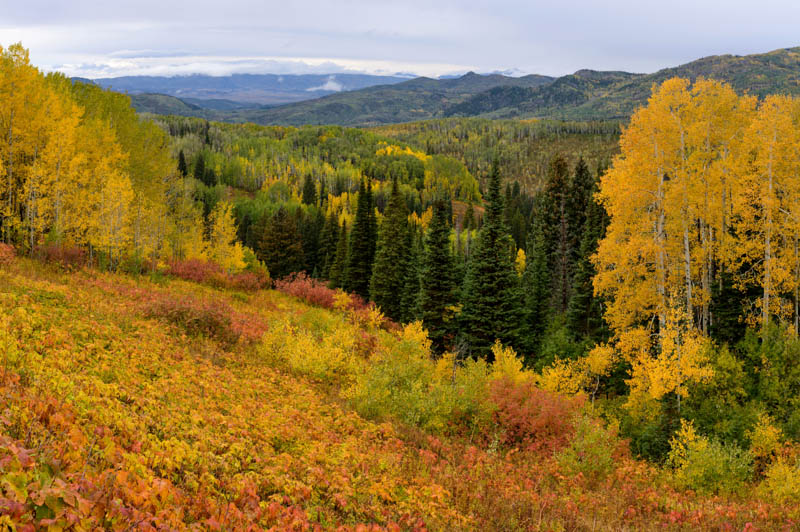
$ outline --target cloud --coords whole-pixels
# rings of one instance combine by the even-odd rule
[[[320,86],[312,87],[305,90],[310,91],[328,91],[339,92],[343,90],[343,85],[335,80],[335,76],[329,76],[326,82]]]

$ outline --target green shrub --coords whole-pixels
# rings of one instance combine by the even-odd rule
[[[582,474],[590,483],[594,485],[606,478],[614,468],[614,455],[619,442],[614,428],[604,427],[599,420],[591,418],[585,415],[580,415],[575,422],[575,433],[570,445],[563,450],[558,456],[559,465],[562,470],[573,475]]]
[[[679,487],[691,489],[702,494],[737,493],[752,476],[753,462],[751,453],[734,444],[724,444],[697,434],[692,423],[683,421],[680,429],[671,441],[672,446],[668,458],[668,463],[673,469],[673,478]]]

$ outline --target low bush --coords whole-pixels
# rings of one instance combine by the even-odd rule
[[[72,271],[82,268],[87,265],[87,254],[85,250],[78,247],[66,246],[55,244],[48,244],[38,247],[35,254],[46,263],[54,263],[67,270]]]
[[[671,449],[668,456],[668,465],[673,469],[673,478],[678,487],[691,489],[702,494],[737,493],[753,475],[753,461],[751,453],[734,444],[726,444],[698,435],[691,422],[682,421],[681,428],[671,440]]]
[[[766,471],[764,480],[760,484],[758,489],[759,495],[765,499],[774,501],[780,504],[796,504],[800,503],[800,461],[795,459],[780,457],[768,467]]]
[[[189,259],[170,262],[167,270],[168,274],[185,280],[210,285],[218,288],[233,289],[247,291],[255,291],[268,288],[271,282],[268,271],[264,268],[242,271],[235,273],[226,273],[218,264],[200,259]]]
[[[562,449],[568,444],[575,431],[574,422],[575,416],[583,406],[585,401],[582,396],[569,397],[537,388],[532,381],[516,382],[508,378],[501,378],[492,382],[489,391],[489,399],[496,407],[494,418],[503,431],[501,439],[504,444],[515,447],[521,447],[529,450],[554,452]]]
[[[620,447],[620,442],[614,429],[610,427],[606,427],[598,420],[585,415],[579,415],[574,423],[575,433],[570,443],[558,456],[558,463],[562,470],[573,475],[582,475],[593,487],[603,480],[613,471],[617,452]]]
[[[234,345],[242,334],[233,327],[231,316],[233,312],[229,306],[220,302],[202,301],[185,297],[163,297],[151,303],[147,312],[148,316],[164,319],[184,329],[188,334],[208,337],[228,345]]]
[[[15,248],[8,244],[0,243],[0,266],[4,266],[10,264],[15,260],[16,256]]]
[[[328,309],[334,309],[335,298],[337,291],[330,288],[324,283],[318,280],[310,278],[304,272],[296,275],[275,281],[274,286],[276,290],[301,299],[311,304]]]

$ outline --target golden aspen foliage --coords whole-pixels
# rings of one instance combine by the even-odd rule
[[[239,271],[245,267],[244,258],[244,249],[236,237],[236,230],[233,216],[232,205],[226,201],[220,201],[210,215],[209,224],[210,228],[206,254],[207,258],[223,267],[226,271],[233,272]]]

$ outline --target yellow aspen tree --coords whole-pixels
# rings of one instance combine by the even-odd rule
[[[762,294],[756,304],[758,316],[750,316],[754,320],[759,320],[763,326],[768,325],[772,316],[789,317],[792,305],[780,298],[780,294],[792,293],[796,277],[794,263],[794,247],[785,236],[794,234],[796,224],[793,220],[792,210],[796,208],[794,199],[798,196],[800,184],[797,178],[800,166],[797,155],[798,133],[793,122],[794,100],[785,96],[769,96],[760,104],[747,133],[748,144],[741,155],[742,163],[740,194],[736,197],[734,206],[737,216],[735,228],[737,238],[734,264],[739,275],[738,281],[742,287],[759,286]]]
[[[218,264],[229,272],[234,272],[244,268],[244,247],[236,240],[236,231],[231,204],[226,201],[220,201],[211,213],[209,222],[210,231],[206,254],[208,259]]]
[[[203,240],[203,223],[202,209],[194,199],[194,185],[190,179],[181,179],[174,183],[170,194],[171,200],[170,218],[171,222],[168,239],[172,260],[182,260],[186,259],[205,258],[205,244]]]
[[[31,169],[31,161],[35,160],[37,144],[35,125],[41,113],[41,81],[39,72],[30,64],[28,51],[19,44],[15,44],[6,49],[0,48],[0,170],[0,235],[5,242],[17,241],[21,238],[23,216],[22,207],[23,191]]]
[[[691,360],[694,350],[674,346],[692,346],[697,333],[694,322],[695,284],[698,271],[693,260],[695,241],[692,233],[698,212],[695,187],[690,172],[691,95],[688,80],[670,79],[654,90],[647,106],[636,112],[620,137],[621,152],[601,181],[598,197],[609,213],[610,221],[605,238],[600,242],[594,260],[598,272],[594,280],[595,292],[607,298],[606,319],[614,334],[612,342],[618,356],[632,364],[630,387],[654,398],[660,398],[666,393],[680,391],[680,386],[665,386],[666,376]],[[671,319],[676,301],[681,301],[682,320]],[[698,372],[686,371],[687,379],[697,378]]]

